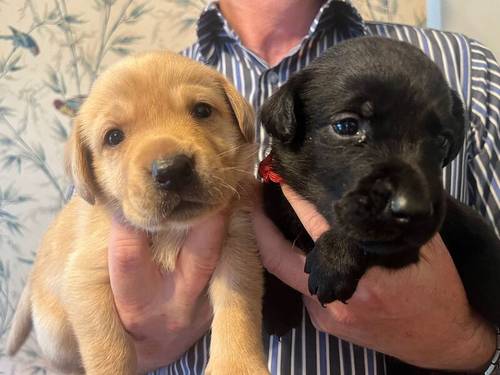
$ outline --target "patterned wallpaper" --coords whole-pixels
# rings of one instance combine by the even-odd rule
[[[96,77],[110,64],[127,54],[144,50],[163,49],[179,50],[194,40],[194,26],[197,17],[207,2],[202,0],[0,0],[0,109],[0,373],[37,374],[49,373],[37,356],[36,344],[31,340],[22,350],[15,363],[4,356],[5,334],[9,328],[13,312],[26,278],[39,241],[49,222],[65,202],[68,182],[63,175],[63,146],[71,126],[71,119]],[[383,1],[356,0],[356,4],[366,18],[418,24],[425,24],[425,0]]]

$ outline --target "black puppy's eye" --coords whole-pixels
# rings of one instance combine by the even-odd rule
[[[337,120],[335,120],[332,126],[335,133],[339,135],[344,137],[353,136],[357,134],[359,130],[359,120],[354,117],[347,117]]]
[[[105,143],[110,146],[115,146],[122,142],[124,140],[125,136],[122,130],[118,129],[111,129],[106,133],[105,138]]]
[[[192,110],[192,114],[195,118],[202,119],[207,118],[211,115],[212,111],[212,107],[208,104],[206,103],[200,102],[195,104]]]

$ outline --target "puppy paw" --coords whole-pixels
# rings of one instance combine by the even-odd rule
[[[332,230],[324,233],[317,241],[314,249],[306,256],[305,272],[309,274],[309,278],[308,285],[310,293],[317,296],[320,303],[325,304],[338,300],[345,303],[354,293],[359,280],[366,269],[366,260],[363,255],[361,249],[356,245],[348,240],[339,233],[334,233]]]
[[[305,272],[309,274],[308,288],[311,295],[316,295],[321,304],[326,304],[334,301],[339,300],[345,303],[353,294],[356,288],[358,280],[357,276],[347,270],[337,269],[319,250],[315,249],[307,255],[305,268]]]

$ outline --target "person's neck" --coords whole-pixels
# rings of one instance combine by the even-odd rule
[[[220,0],[220,10],[232,28],[238,35],[243,45],[266,61],[269,66],[275,66],[286,56],[288,52],[300,42],[307,33],[313,20],[324,0]]]

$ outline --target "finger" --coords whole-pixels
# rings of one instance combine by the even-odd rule
[[[324,307],[313,297],[303,295],[302,297],[303,303],[307,311],[313,325],[317,330],[333,334],[330,329],[329,324],[330,316],[328,316],[328,310]]]
[[[420,258],[427,262],[432,263],[433,259],[441,257],[446,257],[446,258],[450,257],[449,253],[446,246],[443,241],[439,233],[436,233],[432,239],[427,243],[421,247],[420,252]]]
[[[111,286],[117,305],[132,306],[139,306],[146,305],[150,298],[149,292],[154,291],[155,279],[160,277],[158,268],[153,262],[151,256],[149,240],[146,233],[130,226],[119,219],[113,217],[111,227],[108,255],[108,263]]]
[[[308,286],[308,277],[304,272],[305,256],[299,249],[293,246],[286,240],[273,223],[265,214],[260,206],[256,206],[253,213],[253,220],[257,243],[263,263],[266,269],[285,283],[303,294],[309,295]]]
[[[284,194],[287,199],[292,206],[299,219],[313,240],[315,241],[326,231],[331,228],[325,218],[321,215],[313,205],[295,192],[291,187],[282,183],[281,187]]]
[[[204,220],[193,227],[190,231],[183,245],[177,261],[176,269],[175,270],[180,290],[193,297],[198,296],[206,287],[210,279],[218,264],[222,251],[224,240],[226,236],[228,215],[227,212],[223,211]]]
[[[316,297],[306,296],[301,297],[315,328],[321,331],[340,337],[349,337],[349,333],[352,335],[358,320],[354,311],[350,308],[350,304],[346,304],[336,301],[329,304],[325,307],[320,304]]]

